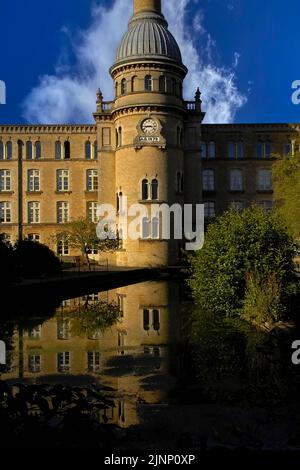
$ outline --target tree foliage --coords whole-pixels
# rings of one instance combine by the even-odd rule
[[[278,158],[273,167],[274,191],[274,196],[276,204],[276,209],[284,221],[293,237],[296,239],[300,238],[300,203],[299,205],[300,197],[300,153],[294,156],[282,158]]]
[[[53,251],[48,248],[47,246],[40,243],[26,240],[24,240],[16,243],[14,247],[14,257],[18,272],[23,277],[31,278],[43,276],[49,276],[59,274],[61,270],[61,265],[59,260]]]
[[[283,312],[282,298],[282,289],[275,273],[270,274],[267,276],[262,276],[257,272],[250,272],[246,278],[246,288],[244,306],[244,317],[249,321],[255,321],[259,323],[271,322],[279,320]]]
[[[82,337],[91,337],[95,334],[102,332],[102,333],[107,329],[115,325],[120,319],[121,312],[118,306],[114,303],[110,303],[103,301],[96,301],[90,302],[87,300],[84,305],[83,305],[66,315],[64,313],[64,318],[70,319],[72,335]]]
[[[112,252],[118,249],[120,243],[118,237],[114,234],[108,232],[108,238],[104,240],[100,240],[97,236],[96,229],[96,224],[87,219],[82,218],[80,219],[76,219],[64,225],[64,230],[57,235],[57,239],[67,239],[70,246],[79,251],[86,259],[90,267],[89,254],[92,250],[98,250],[104,252]]]
[[[61,269],[60,261],[53,252],[46,246],[39,243],[26,240],[18,241],[14,246],[0,239],[0,261],[2,270],[5,275],[4,282],[9,283],[17,280],[21,277],[32,278],[43,276],[49,276],[59,274]]]
[[[0,235],[0,257],[1,269],[4,276],[3,277],[3,282],[6,284],[10,282],[15,278],[16,274],[16,269],[14,260],[14,256],[13,249],[11,245],[5,241],[4,237]]]
[[[216,222],[210,225],[207,232],[204,247],[191,258],[191,276],[189,283],[198,305],[205,310],[224,314],[228,316],[241,313],[244,303],[246,288],[246,278],[248,273],[255,271],[265,280],[270,276],[275,275],[278,283],[282,286],[281,301],[285,302],[285,295],[289,286],[294,280],[293,259],[296,253],[296,248],[291,237],[287,232],[285,226],[279,216],[273,213],[266,213],[259,206],[253,206],[239,213],[232,209],[219,218]]]

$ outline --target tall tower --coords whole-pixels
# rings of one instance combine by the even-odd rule
[[[200,92],[196,97],[196,101],[187,103],[183,99],[183,81],[187,73],[177,42],[168,29],[168,24],[161,12],[161,0],[134,0],[134,13],[129,23],[128,30],[123,37],[117,51],[115,62],[111,68],[110,73],[114,82],[115,100],[109,103],[103,102],[102,95],[98,92],[96,119],[98,130],[98,142],[100,153],[100,203],[110,203],[116,206],[120,215],[122,208],[122,198],[127,197],[128,207],[139,202],[150,209],[153,204],[182,204],[186,201],[190,203],[201,202],[200,150],[202,113],[201,109]],[[123,249],[115,254],[115,263],[121,266],[163,266],[176,263],[180,254],[181,244],[179,240],[163,240],[161,230],[161,214],[144,219],[141,228],[141,237],[137,240],[128,239],[123,241]],[[128,219],[129,224],[134,217]],[[194,181],[189,180],[192,176]]]

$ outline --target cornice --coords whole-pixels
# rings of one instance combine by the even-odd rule
[[[128,115],[140,114],[151,113],[157,113],[168,114],[172,113],[178,115],[178,114],[183,115],[187,115],[187,110],[182,107],[163,104],[138,104],[134,105],[127,105],[123,107],[117,108],[112,111],[112,115],[114,119],[118,119],[120,117]]]
[[[272,130],[293,131],[300,131],[300,123],[246,123],[240,124],[236,123],[234,124],[202,124],[202,131],[209,131],[216,130],[231,131],[246,130],[248,129],[262,131]]]
[[[167,69],[177,73],[181,76],[185,77],[187,73],[187,70],[185,66],[176,63],[172,61],[156,60],[149,60],[145,59],[141,60],[137,60],[132,59],[132,61],[128,60],[118,64],[110,68],[110,75],[114,80],[118,74],[134,70],[136,71],[154,69]]]
[[[33,134],[31,133],[40,134],[55,134],[59,133],[72,134],[77,134],[81,133],[85,134],[96,133],[97,129],[96,125],[83,124],[73,125],[60,124],[56,125],[0,125],[0,133],[21,134]]]

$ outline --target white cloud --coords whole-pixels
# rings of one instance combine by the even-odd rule
[[[49,123],[92,122],[92,113],[95,108],[95,94],[99,85],[106,100],[112,99],[113,93],[113,84],[108,72],[109,67],[113,64],[115,51],[122,35],[126,30],[129,17],[132,10],[132,0],[115,0],[113,6],[107,9],[99,4],[93,7],[90,27],[74,36],[66,27],[63,31],[71,41],[72,49],[76,62],[74,66],[69,65],[68,55],[65,48],[61,52],[54,74],[40,77],[38,85],[28,94],[23,105],[25,119],[30,122]],[[234,63],[231,69],[220,68],[213,64],[213,52],[217,44],[203,26],[204,16],[200,9],[194,20],[192,27],[187,24],[185,14],[189,3],[196,0],[177,0],[175,9],[173,2],[164,1],[164,10],[172,32],[180,45],[185,65],[189,68],[189,74],[185,83],[185,92],[187,99],[192,99],[198,85],[202,90],[203,108],[206,112],[206,122],[224,123],[232,122],[238,109],[245,103],[246,99],[239,91],[236,85],[236,68],[238,64],[239,55],[235,52]],[[197,49],[197,39],[200,35],[206,39],[206,45],[203,56]]]
[[[231,69],[222,68],[214,65],[213,60],[214,51],[216,44],[209,33],[206,32],[203,25],[201,31],[206,33],[206,43],[205,54],[201,55],[201,50],[197,50],[197,30],[200,30],[199,20],[204,21],[204,16],[198,16],[196,30],[188,27],[185,20],[185,12],[191,0],[178,0],[176,10],[172,7],[171,2],[165,2],[165,12],[168,19],[170,29],[176,37],[181,49],[184,62],[189,69],[189,73],[185,81],[185,95],[189,98],[193,98],[193,94],[199,85],[202,93],[203,109],[206,113],[205,123],[228,123],[234,121],[236,113],[246,102],[246,98],[238,89],[236,83],[236,68],[240,57],[238,53],[234,53],[234,63]]]

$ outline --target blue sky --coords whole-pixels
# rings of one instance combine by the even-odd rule
[[[192,71],[192,78],[187,83],[186,96],[192,98],[197,82],[201,86],[211,122],[219,116],[226,122],[300,122],[300,107],[291,103],[291,83],[300,78],[299,56],[300,40],[300,0],[176,0],[176,13],[172,14],[173,0],[165,0],[171,30],[184,48],[183,56]],[[53,0],[49,2],[38,0],[13,0],[1,3],[0,51],[1,55],[0,80],[5,80],[7,87],[7,105],[0,105],[0,124],[34,122],[81,122],[90,120],[93,111],[94,93],[98,85],[109,95],[110,82],[105,70],[113,58],[112,51],[126,25],[130,13],[127,0],[118,0],[113,10],[113,1],[67,0]],[[194,50],[188,54],[188,46],[192,43]],[[101,6],[108,8],[104,15]],[[87,52],[88,60],[81,58]],[[107,25],[107,19],[115,23]]]

